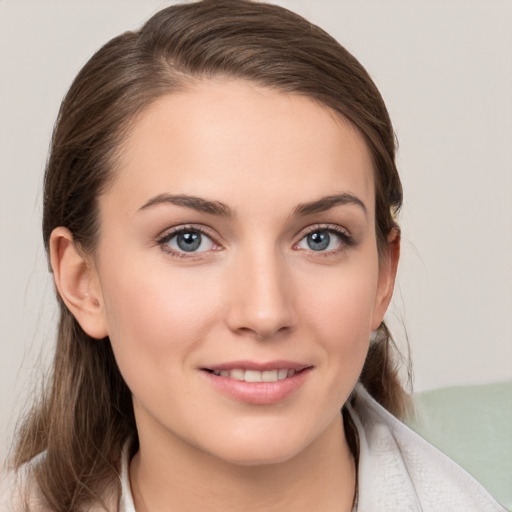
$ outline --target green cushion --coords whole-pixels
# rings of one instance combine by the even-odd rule
[[[451,387],[414,394],[415,415],[405,422],[423,437],[458,463],[484,485],[495,498],[512,512],[512,381],[494,384]]]

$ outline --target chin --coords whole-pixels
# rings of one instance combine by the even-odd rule
[[[275,429],[255,431],[252,436],[250,431],[245,431],[241,436],[239,431],[223,439],[218,439],[218,443],[212,444],[208,447],[202,447],[213,456],[231,464],[248,467],[273,465],[283,463],[293,459],[306,451],[308,447],[313,444],[317,436],[315,432],[302,431],[291,428],[285,429]],[[214,438],[209,439],[214,442]]]
[[[259,447],[253,446],[248,451],[247,446],[235,451],[233,450],[229,453],[219,454],[224,461],[230,464],[247,467],[254,467],[274,465],[287,462],[297,456],[301,451],[299,448],[291,449],[269,449],[268,446],[264,447]]]

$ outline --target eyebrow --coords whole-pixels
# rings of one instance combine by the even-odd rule
[[[185,195],[179,195],[161,194],[152,198],[148,201],[138,210],[139,212],[163,204],[173,204],[179,206],[185,207],[205,213],[219,216],[230,217],[234,216],[234,212],[226,205],[218,201],[212,201],[195,196]]]
[[[163,204],[171,204],[188,208],[201,212],[214,215],[226,217],[234,217],[235,215],[233,210],[222,202],[209,200],[195,196],[180,194],[182,195],[160,194],[150,199],[138,210],[139,212]],[[326,211],[337,206],[351,204],[360,207],[367,217],[367,209],[364,203],[357,197],[349,193],[342,193],[328,196],[309,202],[300,204],[293,210],[293,216],[305,216]]]
[[[294,213],[295,216],[305,216],[326,211],[336,206],[349,204],[359,206],[367,217],[368,211],[364,203],[357,197],[349,193],[343,193],[334,195],[327,196],[314,201],[300,204],[295,208]]]

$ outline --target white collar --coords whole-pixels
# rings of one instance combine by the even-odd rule
[[[136,512],[133,501],[129,476],[129,466],[130,462],[129,458],[130,452],[130,442],[124,444],[125,445],[122,453],[120,477],[121,485],[121,495],[119,507],[119,512]]]
[[[505,512],[504,508],[472,477],[454,462],[406,426],[375,401],[360,383],[356,388],[354,407],[347,406],[359,434],[358,501],[358,511],[365,512]]]

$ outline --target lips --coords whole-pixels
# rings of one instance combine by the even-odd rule
[[[209,382],[220,392],[234,399],[251,404],[270,404],[282,401],[301,387],[313,367],[305,364],[288,361],[277,361],[262,363],[243,361],[225,363],[202,369]]]

